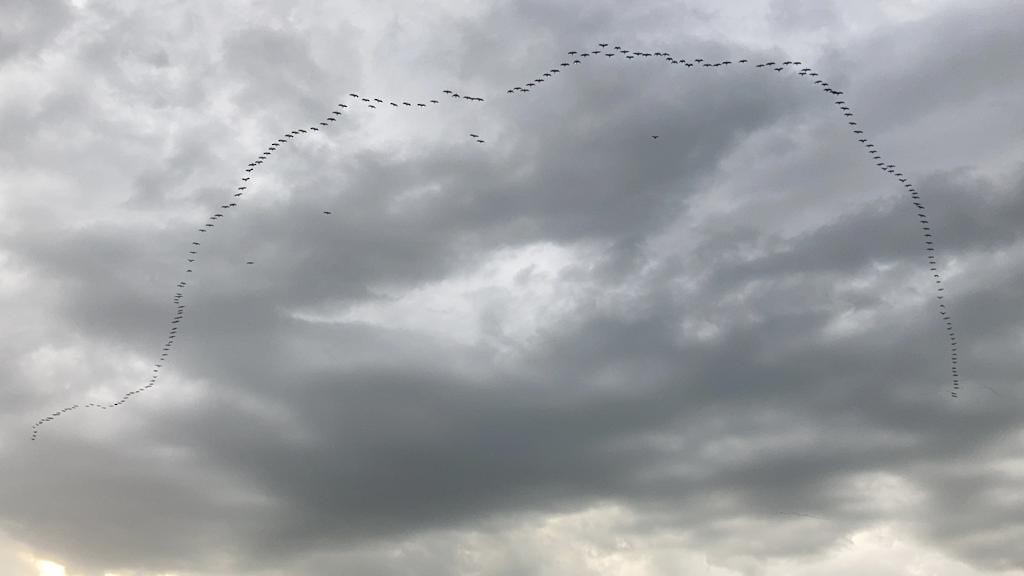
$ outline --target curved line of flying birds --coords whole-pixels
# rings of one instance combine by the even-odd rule
[[[893,176],[905,188],[921,225],[924,251],[935,283],[937,311],[944,323],[949,343],[953,398],[959,398],[958,343],[949,308],[944,301],[944,289],[935,254],[935,242],[922,198],[908,177],[887,160],[854,118],[853,110],[842,97],[844,93],[831,85],[812,68],[794,60],[753,62],[745,58],[712,62],[701,58],[685,59],[666,52],[642,52],[629,50],[621,46],[598,43],[596,49],[585,51],[570,50],[562,61],[539,73],[535,78],[506,90],[505,94],[519,97],[539,91],[540,85],[572,67],[597,60],[616,58],[641,61],[654,57],[669,65],[685,68],[707,69],[745,66],[756,71],[780,73],[801,77],[830,97],[847,122],[848,128],[880,170]],[[199,261],[201,242],[228,213],[238,207],[254,175],[274,152],[298,138],[330,130],[345,112],[361,106],[367,109],[423,109],[441,104],[437,99],[414,102],[365,97],[351,92],[345,102],[340,103],[325,116],[308,127],[296,129],[281,135],[245,167],[236,191],[195,232],[206,236],[197,236],[189,247],[182,279],[177,283],[173,301],[175,306],[166,340],[145,384],[124,394],[116,401],[105,404],[93,402],[68,406],[41,418],[33,424],[31,438],[35,441],[42,426],[69,412],[82,408],[110,409],[125,404],[130,398],[155,386],[173,348],[186,312],[185,292],[195,264]],[[485,98],[459,93],[446,88],[440,92],[448,99],[469,102],[484,102]],[[468,136],[481,145],[486,140],[476,132]],[[333,211],[325,209],[322,215],[331,216]],[[255,265],[255,261],[247,260],[246,265]],[[650,135],[656,141],[660,135]]]

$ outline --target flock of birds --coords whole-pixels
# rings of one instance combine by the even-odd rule
[[[897,179],[909,196],[921,225],[925,253],[935,284],[938,313],[944,322],[949,341],[952,378],[951,397],[959,397],[958,344],[949,309],[944,300],[944,289],[935,254],[934,238],[920,194],[906,176],[889,163],[855,120],[851,107],[841,97],[843,93],[832,86],[810,67],[793,60],[754,63],[747,59],[707,61],[702,58],[685,59],[666,52],[640,52],[599,42],[596,49],[585,51],[571,50],[563,61],[540,73],[532,80],[507,89],[504,93],[521,96],[540,89],[540,85],[569,68],[605,57],[630,60],[656,58],[668,64],[690,68],[717,68],[746,66],[755,70],[779,73],[788,73],[805,78],[831,97],[848,124],[850,131],[874,161],[878,168]],[[56,411],[38,420],[32,427],[32,440],[36,439],[42,426],[69,412],[82,408],[110,409],[124,404],[133,397],[155,386],[172,351],[186,313],[185,291],[199,257],[203,237],[196,237],[187,253],[183,277],[176,285],[173,301],[175,307],[167,335],[151,373],[145,384],[124,394],[115,402],[75,404]],[[350,106],[342,101],[326,116],[312,125],[282,134],[245,167],[236,191],[208,219],[196,232],[204,234],[211,232],[220,220],[237,207],[247,191],[252,175],[280,148],[305,135],[330,129]],[[441,104],[437,99],[415,102],[388,100],[366,97],[350,92],[348,101],[353,107],[363,103],[367,109],[387,108],[422,109]],[[450,99],[471,102],[485,102],[484,98],[468,95],[445,89],[440,92]],[[479,134],[470,133],[469,137],[482,145],[485,141]],[[331,210],[323,210],[323,215],[332,216]],[[254,265],[256,261],[248,260],[245,265]]]

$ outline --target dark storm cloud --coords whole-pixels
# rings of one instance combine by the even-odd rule
[[[391,128],[413,152],[399,156],[385,144],[359,149],[371,111],[349,112],[332,136],[289,144],[255,173],[246,202],[204,237],[181,336],[159,386],[116,410],[75,413],[48,427],[37,446],[2,446],[13,473],[0,479],[0,526],[13,537],[80,570],[194,571],[198,573],[299,573],[357,567],[361,573],[398,574],[411,566],[355,550],[441,530],[471,531],[614,501],[638,514],[624,533],[639,539],[673,531],[718,562],[810,556],[876,523],[901,522],[925,542],[986,570],[1022,566],[1012,538],[1023,528],[1019,513],[1001,511],[1013,475],[997,470],[1012,454],[1006,439],[1022,429],[1017,354],[1008,339],[1021,324],[1019,297],[1008,285],[1018,268],[949,280],[969,379],[962,403],[945,399],[949,368],[910,204],[855,148],[843,172],[820,170],[850,143],[808,142],[798,128],[810,119],[842,125],[817,94],[794,80],[745,71],[693,71],[614,60],[588,63],[507,104],[494,97],[480,114],[455,105],[433,111],[453,133],[471,118],[504,134],[480,154],[475,143],[435,145],[414,127]],[[17,437],[30,417],[112,385],[108,365],[152,360],[172,312],[172,287],[183,275],[189,233],[230,190],[238,169],[275,133],[306,126],[375,71],[323,60],[322,36],[277,22],[218,29],[217,15],[200,17],[194,29],[139,12],[105,13],[123,35],[86,42],[81,60],[102,71],[115,96],[97,89],[76,101],[56,90],[50,98],[77,111],[22,123],[30,147],[18,179],[45,171],[47,118],[57,122],[71,143],[99,128],[106,149],[54,170],[102,185],[102,200],[66,195],[89,212],[40,216],[40,202],[18,198],[18,232],[2,235],[6,265],[39,286],[33,302],[46,313],[26,342],[1,350],[3,382],[48,382],[33,349],[50,342],[60,351],[86,339],[97,356],[75,357],[83,377],[37,390],[4,387],[6,436]],[[387,306],[391,296],[472,272],[500,250],[543,243],[604,249],[597,258],[561,271],[556,281],[581,288],[570,317],[550,319],[506,362],[484,343],[465,346],[410,330],[337,320],[330,311],[368,302]],[[558,5],[504,4],[465,24],[456,45],[465,82],[478,82],[488,95],[545,69],[549,48],[589,46],[623,8],[588,4],[582,16]],[[1012,251],[1019,240],[1021,184],[935,166],[913,179],[925,195],[944,261],[968,267],[979,254]],[[784,191],[775,210],[799,215],[809,190],[829,189],[813,201],[831,216],[786,239],[768,209],[715,216],[716,225],[683,226],[708,192],[741,202],[724,164],[759,136],[793,131],[787,146],[807,153],[785,174],[786,151],[775,145],[742,169]],[[936,72],[961,46],[928,40],[956,16],[927,20],[895,41],[930,47],[909,60]],[[969,103],[991,77],[974,71],[956,91],[932,85],[922,104]],[[1015,7],[971,20],[981,30],[992,28],[994,61],[1014,44],[1003,24]],[[774,15],[800,29],[833,16],[775,2]],[[531,550],[495,569],[539,574],[547,550]],[[880,185],[883,202],[839,208],[848,192]],[[653,238],[682,229],[693,236],[665,253],[651,248]],[[839,314],[853,309],[870,315],[847,333],[830,332]],[[433,550],[418,573],[446,573],[451,557]],[[715,43],[680,40],[735,56],[749,53],[722,37]],[[865,288],[850,287],[877,262],[895,265]],[[690,320],[716,324],[714,337],[695,339],[683,326]],[[416,205],[397,200],[426,183],[440,190]],[[598,301],[618,289],[634,293],[617,312]],[[893,85],[866,80],[856,91],[881,99]],[[530,39],[528,51],[495,40],[495,31]],[[495,325],[523,313],[501,303],[492,312]],[[174,43],[190,37],[213,49],[209,56]],[[115,117],[111,105],[139,105],[131,120]],[[979,39],[965,58],[984,62],[989,50]],[[153,83],[137,83],[136,65],[156,70]],[[346,55],[358,42],[338,36],[334,52]],[[656,13],[630,12],[626,20],[656,23]],[[873,56],[853,54],[850,68],[863,71]],[[54,157],[73,157],[76,144],[53,149]],[[893,484],[891,502],[870,487]],[[911,294],[924,303],[899,302],[892,294]],[[354,555],[334,562],[323,557],[340,550]],[[152,30],[166,30],[159,42],[142,39]],[[146,125],[167,121],[168,136]],[[305,309],[321,323],[296,318]],[[480,53],[498,63],[487,71]]]
[[[725,259],[717,259],[709,282],[728,285],[773,276],[784,277],[791,274],[840,274],[860,270],[874,263],[897,264],[906,271],[918,270],[927,263],[918,232],[907,224],[919,210],[912,205],[909,198],[893,197],[878,205],[867,206],[857,213],[845,215],[841,220],[787,240],[774,248],[775,252],[750,262],[732,263]],[[926,196],[930,226],[940,240],[938,257],[944,262],[976,252],[1005,249],[1017,242],[1023,233],[1011,224],[1024,218],[1024,201],[1018,191],[1024,188],[1024,182],[1014,182],[1008,190],[1001,190],[982,177],[963,174],[940,174],[924,179],[920,186]],[[707,254],[730,254],[728,237],[718,243],[713,235],[700,250]]]

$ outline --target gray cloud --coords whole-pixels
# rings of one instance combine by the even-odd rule
[[[1022,111],[1006,97],[1021,80],[1009,70],[1016,6],[993,4],[988,14],[952,7],[910,23],[877,22],[848,48],[825,47],[810,56],[744,46],[736,23],[697,3],[680,10],[538,3],[449,6],[427,14],[412,8],[369,8],[358,16],[310,1],[286,9],[257,3],[141,10],[98,1],[24,9],[2,52],[0,116],[14,136],[1,144],[0,314],[9,319],[0,338],[0,398],[4,399],[0,526],[11,545],[80,573],[286,574],[617,573],[670,574],[716,567],[724,573],[869,573],[877,557],[872,537],[915,541],[915,554],[890,547],[890,574],[906,573],[914,557],[945,574],[1022,570],[1017,456],[1024,415],[1019,388],[1021,172],[987,153],[1015,146],[1009,128],[982,142],[957,118],[930,161],[917,138],[930,135],[929,114],[953,107],[977,125],[1005,124]],[[785,75],[743,69],[709,70],[594,56],[522,96],[503,98],[504,90],[557,65],[565,52],[605,38],[638,49],[727,58],[802,58],[841,88],[889,160],[912,177],[927,206],[961,346],[965,390],[959,402],[949,400],[949,356],[914,212],[899,184],[868,162],[828,97]],[[44,427],[38,442],[25,441],[31,421],[67,403],[109,401],[146,380],[166,335],[175,283],[188,277],[187,316],[158,386],[111,411],[78,411]],[[253,172],[243,199],[207,234],[192,232],[237,188],[242,168],[282,132],[313,126],[342,100],[352,104],[332,129],[295,139]],[[797,37],[849,25],[833,10],[771,1],[767,27]],[[428,110],[366,110],[346,93],[443,101]],[[452,101],[437,91],[449,86],[488,97],[487,105]],[[203,239],[197,264],[184,262],[193,237]],[[958,83],[943,81],[952,61],[960,62]],[[701,28],[672,35],[687,17]]]
[[[72,20],[72,14],[63,0],[44,0],[30,6],[19,2],[7,1],[0,3],[0,14],[2,23],[0,29],[0,63],[19,57],[32,57],[36,52],[47,48]]]

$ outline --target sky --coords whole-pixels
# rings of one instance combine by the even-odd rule
[[[0,573],[16,576],[555,575],[1024,575],[1024,292],[1024,65],[1024,5],[1012,1],[826,0],[672,1],[544,0],[435,2],[0,0]]]

